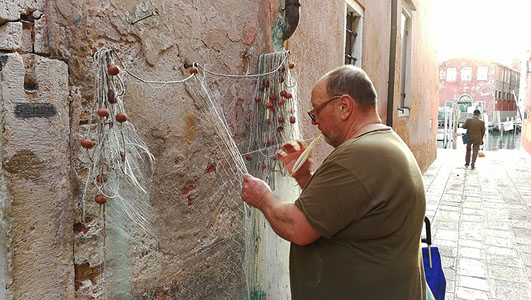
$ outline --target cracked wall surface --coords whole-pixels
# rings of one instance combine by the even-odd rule
[[[156,216],[155,229],[158,235],[159,253],[146,252],[133,245],[128,245],[129,278],[125,278],[131,297],[142,299],[170,299],[174,297],[186,299],[233,299],[243,297],[246,282],[241,270],[241,256],[233,257],[235,234],[233,227],[243,220],[234,219],[234,213],[238,208],[227,203],[241,203],[234,191],[221,190],[227,197],[211,197],[215,188],[222,186],[225,176],[224,154],[214,139],[218,138],[210,121],[203,116],[197,83],[157,87],[127,80],[127,91],[124,99],[130,119],[156,158],[150,202]],[[261,27],[269,22],[262,14],[264,3],[233,1],[226,2],[194,1],[97,1],[80,4],[76,1],[48,1],[48,44],[52,56],[66,61],[70,69],[69,83],[75,90],[79,107],[71,116],[80,121],[72,122],[73,144],[81,138],[91,105],[93,94],[93,69],[92,54],[101,47],[114,49],[128,69],[140,77],[155,80],[181,79],[189,74],[185,66],[196,61],[219,73],[243,73],[248,70],[254,72],[258,55],[268,50]],[[77,228],[74,253],[76,297],[81,298],[85,295],[97,295],[102,277],[97,268],[103,265],[101,257],[102,240],[98,235],[93,235],[79,224]],[[241,141],[245,138],[245,123],[252,81],[239,82],[221,81],[211,87],[216,94],[222,95],[224,110],[234,136]],[[73,156],[78,185],[84,182],[84,165],[75,159],[80,155],[79,148],[74,147]],[[131,22],[156,10],[158,16],[146,18],[132,26]]]
[[[73,215],[72,197],[69,179],[69,151],[68,138],[69,132],[68,73],[66,64],[62,61],[47,58],[33,54],[6,53],[1,55],[3,61],[0,65],[2,117],[2,174],[3,192],[1,222],[3,259],[1,264],[4,272],[3,299],[67,299],[73,297],[73,276],[72,259],[73,237],[71,226]]]

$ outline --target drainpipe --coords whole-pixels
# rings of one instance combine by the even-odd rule
[[[284,19],[283,23],[277,26],[273,31],[273,45],[276,52],[281,49],[284,42],[289,39],[296,29],[298,25],[299,21],[299,9],[300,5],[299,0],[285,0],[284,9]]]
[[[388,89],[387,106],[387,112],[386,125],[392,127],[393,125],[394,103],[395,74],[396,56],[397,28],[397,18],[398,4],[398,0],[392,0],[391,13],[391,23],[390,46],[389,69]]]
[[[290,38],[296,29],[298,25],[299,21],[299,9],[300,5],[299,0],[285,0],[285,18],[284,23],[287,25],[283,29],[283,37],[284,41]]]

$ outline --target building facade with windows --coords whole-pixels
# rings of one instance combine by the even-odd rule
[[[438,63],[436,58],[434,44],[431,38],[433,32],[429,22],[433,12],[431,1],[417,0],[370,1],[365,0],[345,0],[326,3],[315,1],[304,2],[305,9],[301,9],[301,18],[298,29],[288,43],[288,47],[292,52],[297,61],[303,62],[299,69],[299,91],[302,101],[301,105],[303,110],[310,110],[311,86],[325,73],[333,68],[346,63],[362,67],[372,79],[378,94],[378,111],[384,123],[392,126],[408,145],[416,157],[421,169],[425,170],[436,159],[436,143],[438,99]],[[331,148],[325,145],[319,145],[315,152],[317,162],[325,157]],[[302,128],[305,136],[316,136],[318,130],[310,125]]]
[[[461,121],[471,116],[473,110],[478,109],[483,113],[487,113],[489,124],[497,123],[500,120],[505,121],[507,117],[515,117],[517,109],[517,101],[519,93],[520,79],[520,72],[513,68],[495,62],[480,60],[469,58],[454,58],[446,61],[440,64],[439,71],[439,105],[440,109],[458,104],[462,113]]]

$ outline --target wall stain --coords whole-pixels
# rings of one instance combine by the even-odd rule
[[[15,117],[24,119],[28,118],[49,118],[55,116],[57,113],[55,106],[51,104],[47,103],[17,103],[14,111]]]
[[[185,125],[185,137],[188,144],[191,144],[192,142],[195,138],[196,120],[195,116],[191,115],[187,115],[184,117]]]
[[[18,175],[26,179],[33,180],[41,177],[45,169],[43,162],[30,150],[20,150],[14,155],[10,158],[4,161],[3,165],[4,169],[10,173]]]

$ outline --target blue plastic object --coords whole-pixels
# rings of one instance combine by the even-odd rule
[[[429,219],[425,216],[426,230],[426,238],[421,240],[429,246],[422,249],[424,267],[426,280],[428,285],[436,300],[444,300],[445,296],[446,284],[444,273],[442,267],[441,259],[439,251],[437,247],[432,247],[431,232],[431,228]]]
[[[442,267],[440,254],[437,247],[430,247],[431,251],[431,259],[432,263],[430,269],[429,256],[430,258],[428,246],[422,249],[423,256],[424,268],[425,272],[426,280],[436,300],[444,300],[446,287],[446,282]]]

